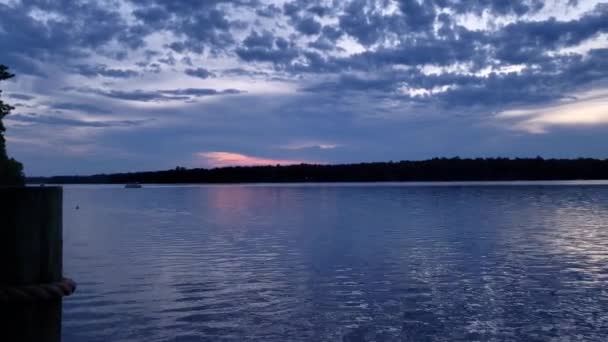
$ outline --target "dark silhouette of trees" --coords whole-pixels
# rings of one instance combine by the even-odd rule
[[[463,159],[459,158],[437,158],[421,161],[409,161],[330,165],[309,165],[238,167],[230,167],[211,169],[188,169],[181,167],[165,171],[92,175],[94,176],[65,176],[45,178],[30,178],[29,182],[56,183],[214,183],[269,182],[370,182],[393,181],[476,181],[480,180],[493,181],[534,180],[573,180],[582,179],[591,180],[608,179],[608,159],[543,159],[539,157],[526,159],[492,158]]]
[[[5,103],[0,98],[0,186],[19,185],[24,185],[24,179],[22,164],[12,158],[8,157],[6,149],[6,141],[4,137],[5,128],[2,119],[10,113],[13,107]],[[8,67],[0,64],[0,82],[14,77],[14,75],[8,72]],[[2,92],[0,89],[0,96]]]

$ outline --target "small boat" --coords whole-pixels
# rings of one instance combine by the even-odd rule
[[[137,183],[129,183],[125,185],[125,188],[131,189],[138,188],[142,188],[142,185],[136,182]]]

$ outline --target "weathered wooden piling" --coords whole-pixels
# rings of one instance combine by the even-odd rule
[[[62,278],[62,187],[15,187],[13,188],[0,188],[0,341],[11,341],[60,342],[61,336],[62,296],[70,293],[75,289]]]

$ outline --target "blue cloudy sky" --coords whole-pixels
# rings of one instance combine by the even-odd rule
[[[487,0],[212,0],[190,1],[165,0],[95,1],[44,0],[0,0],[0,63],[8,65],[18,77],[3,84],[3,99],[16,106],[14,114],[7,118],[9,153],[24,163],[28,175],[82,174],[189,167],[302,162],[330,163],[416,159],[439,156],[484,157],[489,156],[608,157],[608,2],[579,0],[548,1],[532,0],[495,1]]]

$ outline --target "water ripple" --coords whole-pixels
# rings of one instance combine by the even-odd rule
[[[136,191],[107,187],[67,187],[64,192],[65,273],[79,281],[78,293],[64,301],[64,341],[459,341],[558,341],[571,340],[604,341],[608,331],[608,187],[599,184],[588,186],[531,185],[514,186],[364,186],[257,186],[145,187]],[[73,210],[77,203],[83,209]]]

